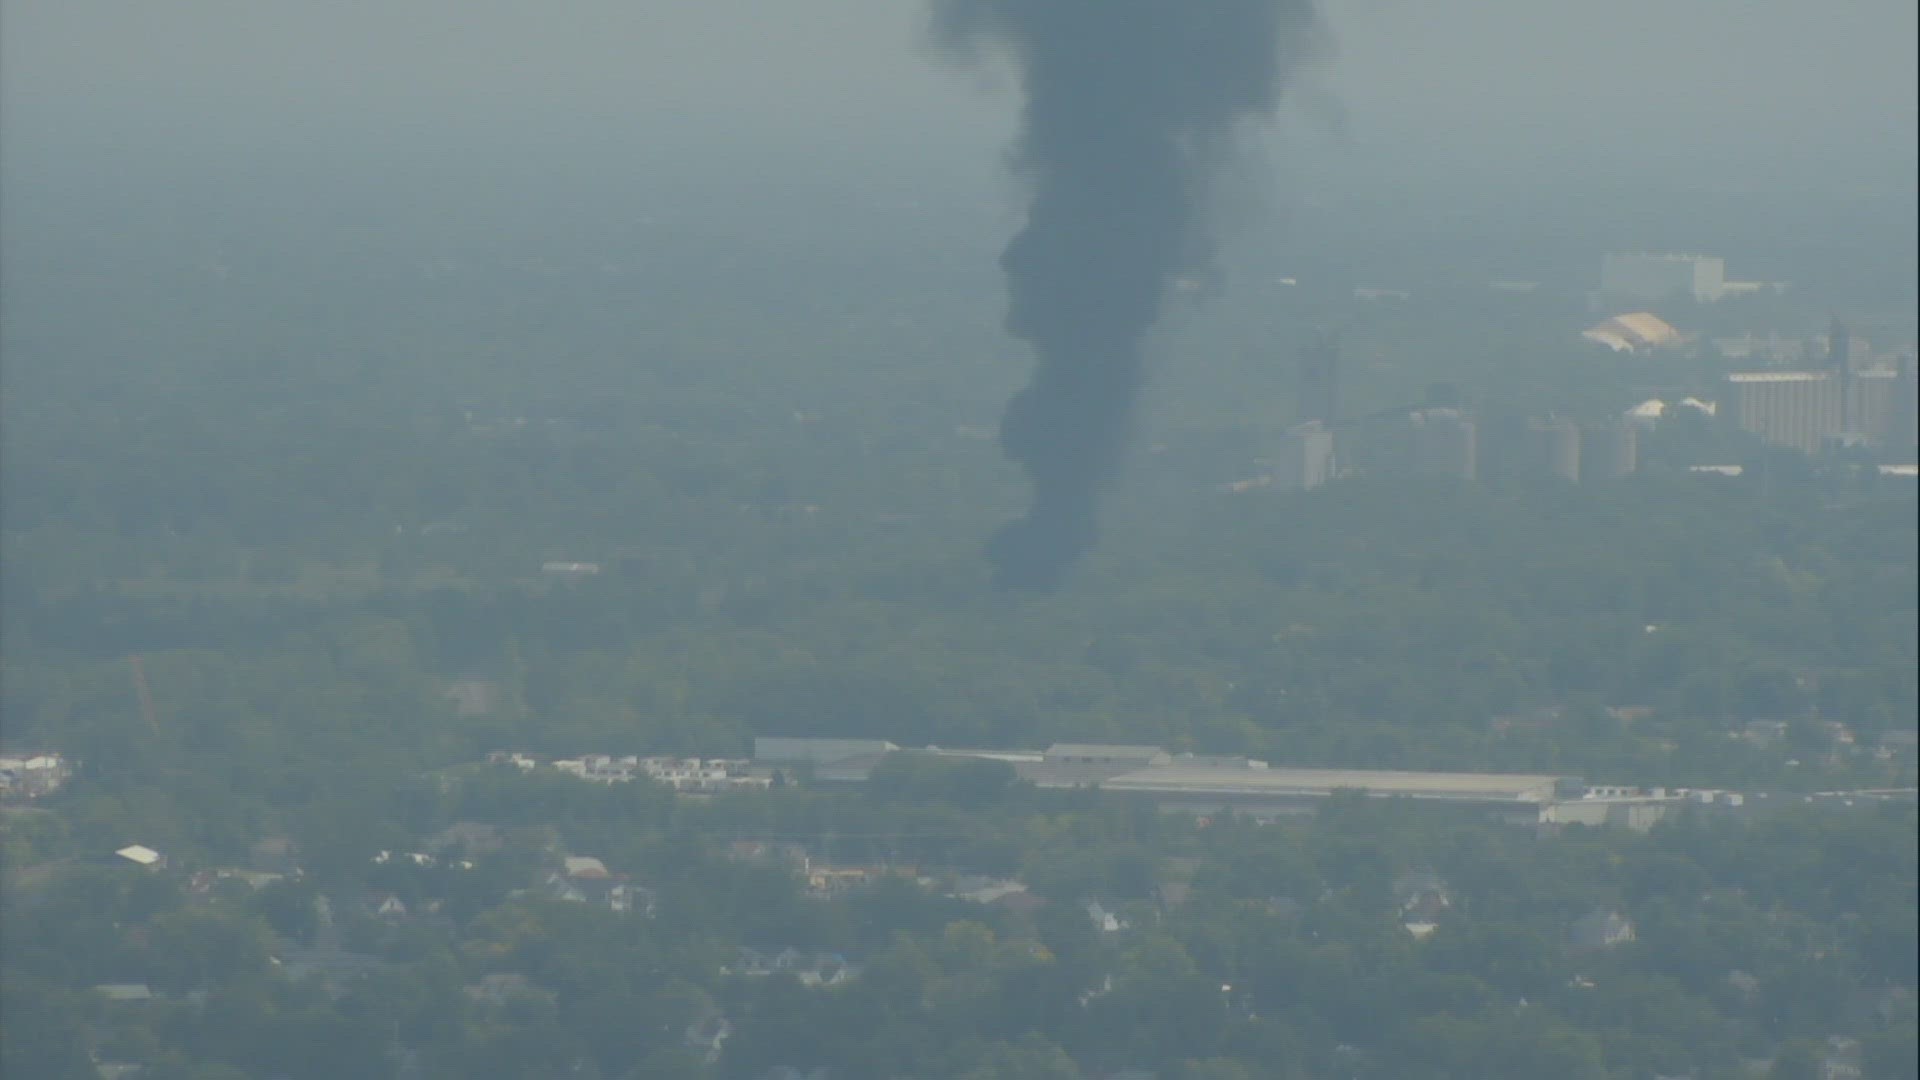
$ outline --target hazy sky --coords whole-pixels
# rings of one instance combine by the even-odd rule
[[[147,148],[179,139],[244,155],[252,139],[331,154],[364,142],[413,157],[443,150],[509,156],[526,147],[590,152],[615,146],[747,160],[802,148],[869,159],[992,155],[1006,135],[1014,98],[931,61],[919,42],[923,5],[907,0],[575,0],[545,6],[499,0],[168,0],[4,0],[0,21],[0,109],[18,151],[84,143]],[[1344,157],[1454,177],[1525,183],[1530,169],[1580,167],[1627,179],[1815,178],[1882,186],[1911,182],[1915,152],[1916,5],[1910,0],[1623,0],[1577,4],[1514,0],[1335,0],[1324,8],[1338,54],[1310,77],[1286,155],[1312,168]]]
[[[1464,0],[1440,5],[1405,0],[1348,0],[1331,10],[1343,51],[1327,76],[1352,110],[1356,135],[1372,144],[1404,144],[1408,153],[1445,164],[1451,152],[1481,155],[1495,173],[1521,165],[1535,152],[1631,174],[1749,169],[1800,172],[1819,154],[1841,155],[1834,167],[1880,182],[1912,166],[1915,142],[1915,5],[1907,0],[1614,0],[1603,3],[1529,3],[1524,0]]]

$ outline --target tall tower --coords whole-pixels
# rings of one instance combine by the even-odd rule
[[[1339,406],[1339,347],[1333,340],[1323,340],[1301,349],[1298,371],[1297,421],[1319,421],[1329,426],[1337,422]]]
[[[1828,340],[1827,363],[1829,367],[1837,371],[1844,372],[1851,367],[1850,357],[1852,345],[1850,332],[1836,315],[1830,321]]]
[[[1893,411],[1892,436],[1892,448],[1896,453],[1896,460],[1911,460],[1920,441],[1920,381],[1917,377],[1915,352],[1909,351],[1900,358]]]
[[[1839,445],[1851,445],[1859,440],[1857,410],[1855,401],[1854,370],[1851,357],[1852,344],[1850,331],[1836,315],[1830,319],[1827,363],[1839,382]]]

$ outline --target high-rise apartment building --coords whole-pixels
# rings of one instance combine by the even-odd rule
[[[1581,428],[1580,478],[1583,482],[1628,476],[1637,471],[1639,425],[1626,419],[1609,423]]]
[[[1456,408],[1413,407],[1375,416],[1340,427],[1337,446],[1343,471],[1348,465],[1361,472],[1449,475],[1471,480],[1478,477],[1478,430],[1472,417]]]
[[[1557,476],[1571,483],[1579,482],[1581,475],[1582,432],[1577,422],[1570,419],[1536,419],[1527,422],[1524,471],[1540,474]]]
[[[1335,445],[1333,430],[1322,422],[1315,420],[1295,425],[1286,431],[1279,446],[1272,475],[1275,489],[1299,491],[1315,489],[1331,480],[1335,471]]]
[[[1413,471],[1472,479],[1478,476],[1478,436],[1476,424],[1468,415],[1457,409],[1427,409],[1414,414]]]

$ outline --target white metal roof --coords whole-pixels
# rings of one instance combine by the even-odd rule
[[[1828,372],[1790,371],[1792,372],[1741,372],[1729,373],[1726,377],[1730,383],[1782,383],[1823,381],[1830,377]]]
[[[1257,770],[1205,767],[1165,766],[1145,769],[1110,779],[1101,785],[1102,789],[1169,794],[1264,796],[1319,796],[1349,789],[1376,796],[1400,796],[1417,798],[1536,802],[1552,800],[1558,778],[1547,775],[1450,773],[1284,768]]]
[[[1585,339],[1607,346],[1615,351],[1633,351],[1639,348],[1655,347],[1673,343],[1680,339],[1679,331],[1650,312],[1634,312],[1615,316],[1582,332]]]
[[[1045,756],[1106,757],[1152,757],[1167,753],[1162,747],[1141,745],[1056,743],[1045,750]]]

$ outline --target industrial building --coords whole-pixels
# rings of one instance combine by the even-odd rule
[[[1846,445],[1895,448],[1904,421],[1900,396],[1904,388],[1900,373],[1887,367],[1842,374],[1842,413],[1840,430],[1834,434]]]
[[[1738,372],[1727,375],[1736,425],[1773,444],[1814,454],[1833,442],[1905,448],[1912,409],[1912,375],[1881,368],[1855,372],[1840,370],[1775,372]]]
[[[1134,769],[1168,765],[1172,762],[1172,755],[1158,746],[1101,744],[1061,744],[1053,744],[1042,754],[1041,764],[1048,767],[1091,767],[1124,771]]]
[[[752,757],[756,762],[768,764],[828,764],[854,757],[897,750],[899,746],[884,740],[866,739],[755,737]]]
[[[1737,372],[1726,376],[1734,407],[1734,420],[1740,429],[1757,435],[1770,443],[1814,453],[1820,448],[1822,437],[1840,430],[1840,382],[1829,372]]]
[[[1836,318],[1831,322],[1817,369],[1736,372],[1727,375],[1736,426],[1775,445],[1810,453],[1868,448],[1899,457],[1911,452],[1915,446],[1916,398],[1912,355],[1901,356],[1894,366],[1875,365],[1870,345]]]
[[[1256,816],[1308,812],[1338,793],[1349,792],[1373,798],[1400,798],[1456,808],[1486,810],[1516,823],[1545,822],[1544,810],[1562,798],[1578,798],[1584,787],[1576,780],[1554,776],[1206,766],[1169,764],[1117,775],[1097,785],[1104,791],[1152,795],[1164,809],[1201,813],[1245,812]],[[1041,779],[1040,786],[1053,786]]]
[[[1236,756],[1175,754],[1153,745],[1056,744],[1042,751],[934,749],[902,751],[890,744],[864,740],[756,739],[756,761],[773,765],[775,759],[762,759],[762,749],[778,753],[781,761],[822,761],[854,746],[888,746],[887,752],[922,753],[949,759],[1003,762],[1036,787],[1062,789],[1086,788],[1150,797],[1162,810],[1205,815],[1236,813],[1258,818],[1310,813],[1338,794],[1403,800],[1429,807],[1480,815],[1520,825],[1588,824],[1648,828],[1681,799],[1678,794],[1621,787],[1589,787],[1579,778],[1544,774],[1499,774],[1272,767],[1266,762]],[[851,763],[868,761],[872,751],[821,766],[834,774],[816,773],[816,779],[861,779],[840,773]]]
[[[1700,303],[1715,302],[1727,294],[1724,258],[1699,255],[1639,253],[1608,253],[1603,258],[1600,290],[1603,298],[1658,302],[1681,292]]]
[[[1576,824],[1650,828],[1680,799],[1659,788],[1647,792],[1625,787],[1590,788],[1579,778],[1555,775],[1428,772],[1277,767],[1252,759],[1153,754],[1151,764],[1089,782],[1081,772],[1064,772],[1044,761],[1019,767],[1023,777],[1042,787],[1096,786],[1103,791],[1151,796],[1162,810],[1206,815],[1234,813],[1260,818],[1312,812],[1338,794],[1405,800],[1438,810],[1490,816],[1505,823],[1531,826]],[[1141,761],[1153,748],[1116,748]],[[1099,759],[1098,748],[1076,748],[1090,760]]]

